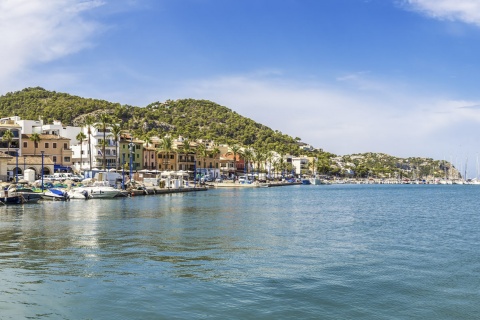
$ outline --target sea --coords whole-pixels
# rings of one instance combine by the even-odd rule
[[[480,187],[464,185],[296,185],[271,188],[218,189],[180,194],[142,196],[115,199],[81,200],[0,207],[0,319],[480,319]]]

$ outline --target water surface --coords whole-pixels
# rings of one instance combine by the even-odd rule
[[[214,190],[187,194],[163,195],[107,200],[52,202],[0,208],[0,319],[268,319],[392,319],[476,319],[480,311],[480,219],[478,208],[479,186],[339,185],[335,186],[293,186],[277,188]]]

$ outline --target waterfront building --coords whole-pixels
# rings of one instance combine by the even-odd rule
[[[111,133],[111,127],[107,127],[104,134],[104,130],[93,125],[90,129],[91,134],[90,137],[90,145],[89,147],[88,127],[79,128],[82,130],[75,133],[75,138],[76,144],[72,146],[73,156],[73,162],[74,160],[76,170],[80,171],[94,169],[94,168],[103,169],[103,162],[105,158],[105,168],[108,169],[116,168],[117,162],[117,152],[115,144],[115,140]],[[79,132],[83,132],[86,137],[80,144],[76,139]],[[105,145],[105,157],[103,157],[103,148]],[[92,163],[90,163],[90,158],[92,159]]]
[[[56,135],[48,134],[39,134],[40,141],[35,142],[30,139],[33,134],[22,134],[21,152],[19,154],[20,158],[40,155],[43,150],[44,157],[49,158],[53,164],[53,168],[52,172],[66,172],[72,170],[73,160],[73,153],[70,147],[70,139]]]
[[[21,140],[21,133],[22,127],[13,120],[8,118],[3,118],[5,119],[0,119],[0,152],[13,156],[16,156],[16,152],[21,152],[20,148]],[[7,131],[10,131],[11,133],[10,141],[5,140],[4,136]]]
[[[307,174],[309,170],[308,164],[309,166],[309,159],[306,157],[292,157],[291,160],[292,166],[294,171],[296,175]]]
[[[144,158],[143,153],[144,145],[143,147],[144,141],[136,139],[129,133],[122,133],[120,137],[119,146],[119,160],[121,164],[125,170],[130,170],[130,156],[132,160],[132,170],[134,171],[143,170],[143,160]]]
[[[0,152],[0,182],[8,181],[9,180],[8,171],[8,161],[13,158],[13,157],[2,152]]]

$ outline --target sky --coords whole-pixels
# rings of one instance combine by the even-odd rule
[[[38,86],[54,91],[143,107],[153,102],[187,98],[206,99],[227,107],[242,115],[329,152],[340,155],[368,152],[380,152],[401,157],[426,157],[450,161],[463,172],[467,162],[468,176],[476,176],[479,153],[480,93],[478,89],[480,66],[480,0],[48,0],[0,0],[0,94]]]

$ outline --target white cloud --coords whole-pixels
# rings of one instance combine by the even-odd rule
[[[455,21],[459,21],[480,26],[480,1],[476,0],[407,0],[403,2],[415,10],[437,19],[445,19]]]
[[[479,105],[479,101],[468,101],[444,99],[439,95],[434,93],[430,96],[418,93],[415,89],[393,83],[388,83],[383,79],[377,81],[372,77],[361,79],[365,74],[357,73],[352,76],[344,76],[333,86],[318,82],[307,82],[249,75],[222,77],[200,81],[192,81],[177,91],[177,98],[188,97],[211,100],[228,107],[240,114],[291,136],[299,136],[303,141],[337,154],[347,154],[361,152],[383,152],[399,156],[426,156],[442,159],[461,143],[467,144],[467,140],[459,130],[475,129],[480,122],[480,109],[468,107]],[[470,145],[473,150],[477,145]]]
[[[35,64],[54,60],[79,51],[91,45],[89,39],[101,26],[97,23],[83,17],[83,13],[103,5],[102,1],[58,0],[41,1],[33,0],[0,0],[0,41],[2,45],[0,52],[0,68],[2,72],[0,76],[0,86],[6,90],[11,80],[21,78],[21,74],[25,72],[27,68]]]

